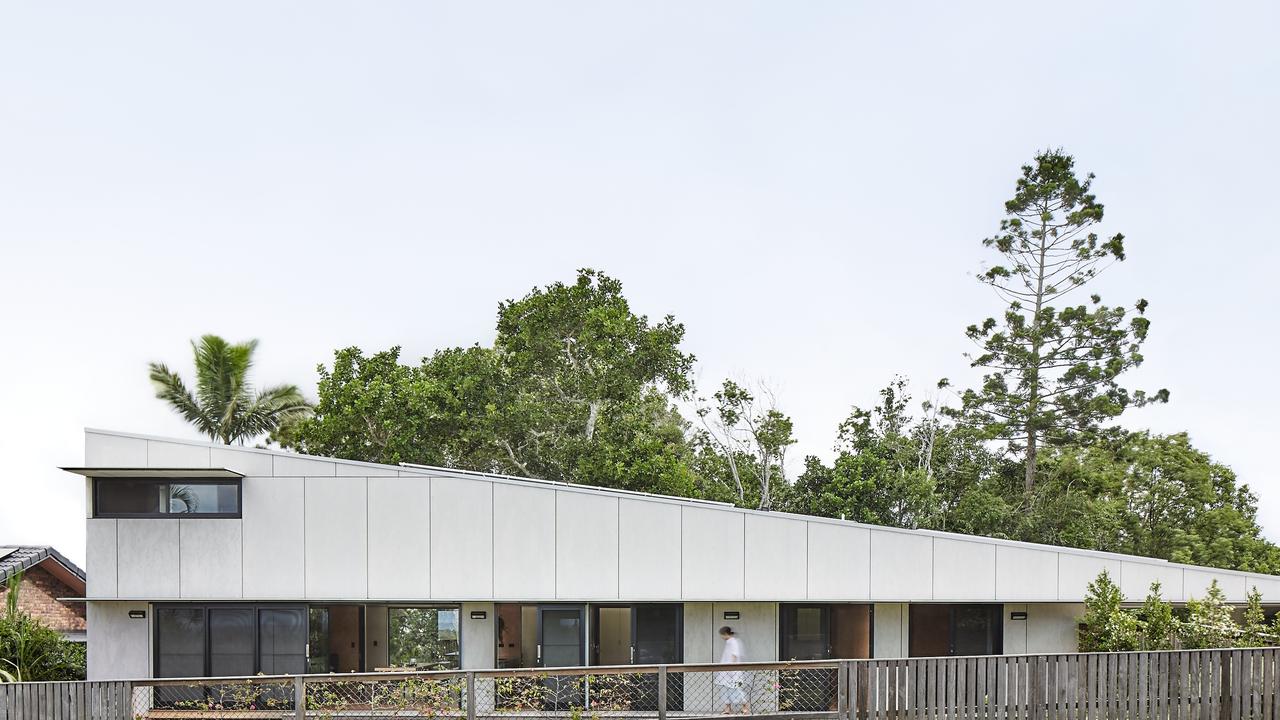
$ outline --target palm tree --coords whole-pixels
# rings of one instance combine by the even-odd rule
[[[239,443],[273,431],[311,415],[312,408],[295,385],[279,385],[254,392],[246,379],[258,341],[232,344],[215,335],[203,335],[198,343],[192,342],[196,370],[194,395],[185,385],[179,376],[160,363],[150,363],[150,377],[156,389],[157,397],[167,402],[202,433],[225,444]]]

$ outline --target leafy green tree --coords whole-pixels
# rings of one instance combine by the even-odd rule
[[[788,489],[785,474],[785,456],[787,448],[795,442],[792,420],[776,408],[776,397],[763,385],[761,393],[767,401],[762,406],[750,390],[731,380],[725,380],[720,389],[713,394],[714,404],[705,404],[696,411],[704,426],[695,436],[695,445],[699,451],[699,468],[704,478],[721,480],[732,492],[731,499],[741,506],[751,506],[767,510],[786,503],[779,495]]]
[[[804,471],[795,483],[787,509],[795,512],[910,528],[934,528],[1007,537],[1011,511],[1004,503],[1003,496],[988,485],[1000,461],[984,447],[981,438],[967,428],[950,423],[936,413],[937,400],[922,403],[923,417],[916,419],[907,412],[912,399],[905,379],[898,377],[880,391],[881,403],[870,410],[855,407],[838,429],[837,456],[830,467],[814,457],[806,458]]]
[[[1165,389],[1149,396],[1143,391],[1130,392],[1119,384],[1120,375],[1144,361],[1140,350],[1149,330],[1145,299],[1135,303],[1136,316],[1130,318],[1124,308],[1104,306],[1098,294],[1091,295],[1087,303],[1060,305],[1067,294],[1085,287],[1107,263],[1126,259],[1122,234],[1100,237],[1095,228],[1103,220],[1103,207],[1091,191],[1093,174],[1078,179],[1071,156],[1058,150],[1039,153],[1032,164],[1024,166],[998,233],[982,242],[999,253],[1001,259],[978,277],[1006,303],[1003,315],[969,327],[966,333],[981,349],[970,361],[987,371],[980,388],[964,392],[964,413],[991,437],[1006,440],[1024,462],[1024,488],[1030,492],[1037,480],[1038,455],[1043,444],[1059,445],[1094,434],[1102,423],[1121,414],[1128,406],[1168,400]]]
[[[1226,602],[1226,597],[1215,579],[1208,588],[1204,597],[1199,599],[1191,598],[1186,601],[1186,620],[1180,624],[1180,644],[1183,649],[1210,649],[1234,647],[1240,634],[1240,628],[1234,621],[1232,608]]]
[[[71,642],[18,607],[18,596],[22,573],[17,573],[9,578],[4,611],[0,616],[0,670],[5,678],[19,682],[81,680],[85,679],[85,649],[83,644]]]
[[[694,359],[679,348],[685,329],[670,316],[655,324],[631,310],[618,281],[594,270],[581,270],[573,284],[556,283],[500,305],[494,347],[444,348],[414,366],[401,364],[398,347],[367,357],[354,347],[337,352],[332,369],[321,367],[317,416],[279,435],[283,445],[305,452],[376,462],[413,462],[687,496],[696,493],[687,423],[673,405],[690,391],[689,372]]]
[[[1140,621],[1140,650],[1165,650],[1174,649],[1178,630],[1178,624],[1171,604],[1161,598],[1161,585],[1158,581],[1152,583],[1143,605],[1139,611]]]
[[[615,423],[652,389],[680,398],[690,391],[693,357],[679,349],[685,329],[669,315],[656,324],[632,311],[618,281],[596,270],[582,269],[573,285],[557,282],[543,288],[535,288],[521,299],[500,303],[495,348],[511,388],[495,438],[514,470],[532,476],[583,481],[578,462],[593,453],[601,426]]]
[[[488,471],[500,469],[492,436],[491,417],[503,382],[492,350],[480,347],[443,349],[414,367],[399,363],[400,347],[365,356],[358,347],[336,351],[332,369],[319,365],[318,401],[314,417],[286,428],[275,437],[285,446],[309,453],[391,464],[406,462]]]
[[[1243,614],[1243,621],[1240,631],[1238,646],[1243,647],[1263,647],[1277,645],[1276,638],[1272,635],[1262,603],[1262,596],[1255,586],[1248,591],[1246,607]]]
[[[257,340],[232,345],[216,335],[205,335],[192,344],[196,371],[194,393],[189,390],[179,375],[160,363],[150,363],[150,376],[158,398],[167,402],[202,433],[225,444],[242,443],[264,434],[269,434],[309,416],[312,408],[295,385],[277,385],[255,392],[248,381]]]
[[[1027,510],[1022,516],[1023,528],[1013,533],[1019,539],[1168,559],[1172,561],[1266,573],[1280,572],[1280,549],[1262,537],[1256,518],[1257,500],[1247,485],[1239,484],[1233,472],[1190,444],[1186,434],[1162,435],[1114,432],[1086,446],[1073,445],[1051,449],[1043,456],[1041,484],[1032,492]]]
[[[1104,570],[1088,586],[1088,592],[1084,601],[1085,611],[1079,632],[1078,644],[1080,652],[1111,652],[1136,650],[1140,646],[1137,617],[1121,608],[1124,598],[1119,588],[1111,579],[1108,572]]]

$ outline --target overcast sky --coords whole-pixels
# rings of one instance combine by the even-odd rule
[[[795,454],[829,454],[838,421],[900,372],[925,390],[940,376],[967,383],[965,326],[999,310],[996,297],[974,280],[1021,165],[1042,148],[1062,146],[1097,177],[1109,230],[1125,232],[1130,257],[1098,283],[1108,303],[1149,299],[1152,336],[1132,385],[1173,391],[1169,406],[1129,413],[1127,426],[1190,432],[1195,443],[1232,467],[1258,492],[1266,534],[1280,540],[1280,493],[1274,459],[1280,429],[1273,398],[1277,350],[1277,199],[1280,189],[1280,4],[1257,3],[1141,3],[601,2],[101,3],[3,0],[0,11],[0,543],[50,543],[78,561],[84,557],[84,482],[54,468],[82,463],[84,426],[179,437],[197,436],[151,393],[145,364],[158,359],[190,374],[190,339],[206,332],[261,341],[255,378],[261,384],[290,381],[314,395],[315,366],[348,344],[372,351],[399,344],[411,360],[444,346],[491,342],[497,303],[591,265],[620,278],[637,311],[682,320],[704,387],[728,376],[769,380],[802,439]]]

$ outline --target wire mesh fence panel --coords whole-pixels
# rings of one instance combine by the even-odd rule
[[[476,716],[518,716],[522,715],[578,717],[586,718],[623,715],[655,715],[659,704],[659,674],[655,671],[641,672],[610,672],[563,675],[540,673],[475,677]]]
[[[138,720],[171,720],[183,718],[217,719],[236,718],[269,720],[295,717],[294,684],[291,678],[245,678],[241,679],[219,679],[178,684],[167,682],[147,686],[144,681],[135,682],[132,693],[132,717]]]
[[[342,677],[306,677],[304,683],[306,717],[321,720],[344,718],[412,717],[441,718],[466,716],[467,678],[462,675],[423,675],[347,679]]]

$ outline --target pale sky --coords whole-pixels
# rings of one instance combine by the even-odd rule
[[[1019,170],[1041,148],[1061,146],[1094,173],[1110,230],[1126,233],[1130,260],[1108,271],[1098,289],[1113,305],[1148,298],[1153,329],[1135,386],[1172,390],[1169,406],[1131,412],[1126,426],[1184,431],[1257,490],[1267,536],[1280,540],[1280,489],[1273,459],[1280,430],[1272,396],[1278,350],[1274,269],[1280,261],[1274,212],[1280,192],[1280,5],[1273,3],[984,3],[782,2],[56,2],[0,1],[0,544],[47,542],[77,560],[84,559],[83,481],[54,468],[82,463],[84,426],[180,437],[197,435],[152,395],[145,364],[162,360],[190,375],[190,339],[206,332],[260,341],[258,383],[295,382],[314,395],[316,365],[347,344],[374,351],[399,343],[410,361],[443,346],[491,342],[497,303],[591,266],[620,278],[637,311],[683,320],[704,388],[727,376],[768,379],[802,439],[793,456],[830,453],[837,423],[899,372],[925,390],[939,376],[969,382],[964,327],[1000,310],[996,297],[974,280]]]

